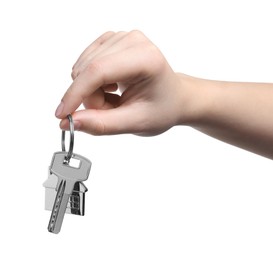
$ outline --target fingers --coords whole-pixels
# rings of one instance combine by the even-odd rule
[[[110,32],[105,35],[103,35],[102,39],[100,38],[88,47],[83,53],[77,61],[73,67],[72,76],[73,80],[74,79],[79,75],[81,71],[83,71],[91,60],[97,57],[108,55],[121,49],[123,45],[119,44],[115,44],[121,42],[119,41],[129,33],[125,32],[120,32],[116,33]]]
[[[56,111],[56,116],[59,118],[65,118],[67,114],[71,114],[79,107],[83,100],[91,96],[96,90],[102,86],[119,82],[128,82],[131,84],[135,84],[147,77],[159,64],[160,60],[157,59],[158,55],[152,51],[154,48],[143,48],[143,45],[139,44],[136,48],[128,48],[119,52],[104,56],[91,62],[87,66],[74,81],[63,97],[61,105]]]
[[[113,35],[116,33],[113,33],[115,32],[109,31],[103,34],[87,47],[79,57],[75,64],[74,65],[72,69],[77,65],[79,61],[83,59],[86,55],[96,49],[100,46],[106,41]]]
[[[134,113],[133,108],[129,109],[121,107],[107,110],[93,110],[93,109],[77,111],[72,115],[75,129],[89,134],[96,135],[103,135],[116,134],[137,132],[141,131],[143,126],[141,113]],[[63,119],[60,124],[60,127],[65,130],[69,130],[69,123],[67,119]]]

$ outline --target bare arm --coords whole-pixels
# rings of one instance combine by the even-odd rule
[[[189,125],[213,137],[267,157],[273,159],[273,84],[259,83],[242,83],[213,81],[191,77],[180,73],[175,73],[157,47],[139,31],[133,31],[129,33],[123,32],[116,33],[108,32],[100,37],[85,50],[73,67],[72,76],[73,82],[65,94],[56,112],[56,116],[62,119],[60,128],[67,129],[69,124],[65,118],[67,114],[72,113],[76,129],[88,133],[97,135],[131,133],[139,135],[155,135],[163,132],[176,125]],[[75,111],[82,102],[85,106],[85,110]],[[115,93],[118,87],[122,95]]]
[[[188,82],[189,85],[194,85],[198,94],[194,95],[203,101],[194,101],[201,103],[194,106],[198,108],[197,117],[188,123],[195,128],[211,136],[231,144],[256,153],[269,158],[273,159],[273,84],[265,83],[222,82],[187,77],[180,75],[182,82]]]

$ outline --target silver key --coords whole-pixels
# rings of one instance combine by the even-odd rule
[[[76,182],[83,181],[87,180],[90,172],[91,166],[91,162],[86,158],[82,156],[77,154],[73,154],[72,158],[78,160],[79,160],[79,166],[78,168],[70,166],[67,160],[67,152],[63,151],[54,153],[51,164],[50,168],[50,172],[58,177],[57,192],[51,215],[48,227],[48,231],[56,234],[60,232],[64,216],[67,206],[69,198],[72,193],[74,186]]]

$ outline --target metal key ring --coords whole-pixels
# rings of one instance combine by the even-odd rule
[[[66,158],[65,156],[65,160],[69,163],[69,162],[73,155],[74,139],[74,125],[73,120],[71,115],[70,113],[67,117],[69,121],[70,133],[70,141],[69,148]],[[62,130],[62,151],[66,151],[65,144],[65,130]]]

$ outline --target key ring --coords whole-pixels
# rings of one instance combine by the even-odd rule
[[[70,133],[70,140],[69,149],[67,155],[65,157],[65,163],[69,163],[69,162],[73,155],[74,139],[74,125],[73,120],[71,115],[70,113],[67,117],[69,121]],[[62,143],[61,141],[62,147],[62,151],[66,151],[65,144],[65,130],[62,130]]]

